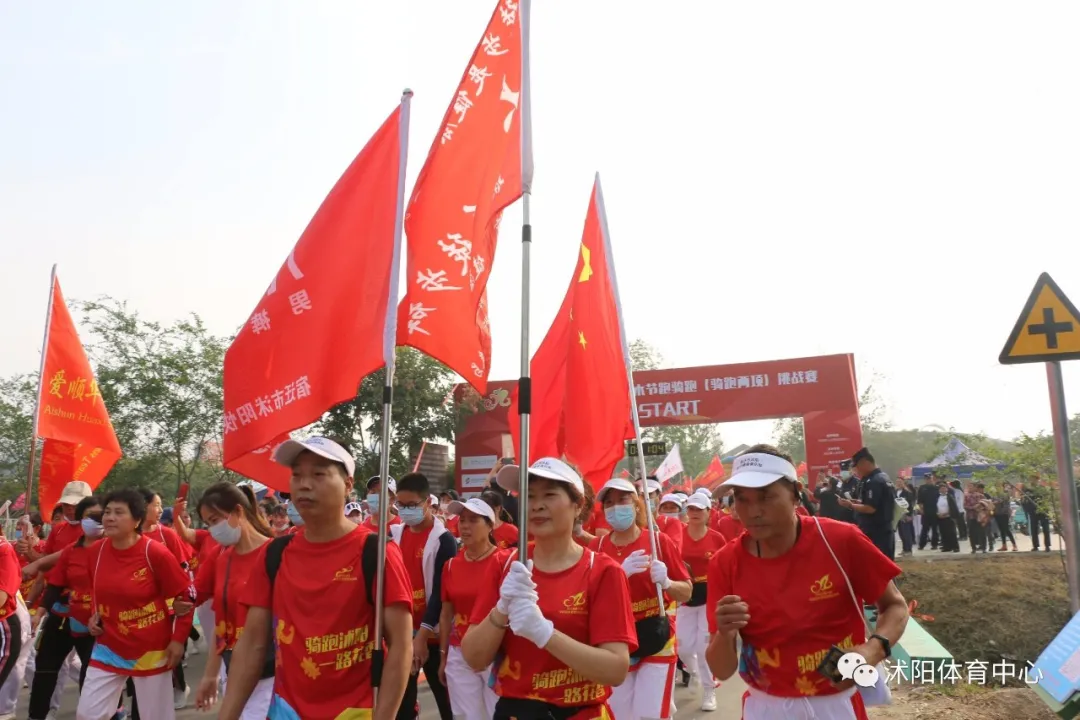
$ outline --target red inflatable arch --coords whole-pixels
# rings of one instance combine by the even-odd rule
[[[634,379],[640,419],[643,426],[684,425],[744,421],[801,416],[804,424],[808,471],[811,485],[820,470],[838,471],[839,461],[850,457],[863,445],[853,355],[845,354],[750,363],[635,372]],[[469,417],[456,440],[455,481],[460,492],[474,493],[482,489],[487,473],[499,458],[517,455],[511,445],[507,415],[514,381],[490,382],[479,412]],[[466,392],[473,392],[462,384],[455,391],[455,402],[460,402]]]

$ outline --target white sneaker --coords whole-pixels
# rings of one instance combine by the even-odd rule
[[[715,694],[715,690],[705,690],[703,693],[703,698],[701,708],[702,711],[715,711],[717,708],[717,702]]]
[[[189,639],[187,647],[189,655],[198,655],[200,652],[199,646],[199,642]]]
[[[174,689],[174,709],[179,710],[183,709],[187,706],[189,693],[189,688],[182,691]]]
[[[16,720],[16,713],[5,713],[0,715],[0,720]]]

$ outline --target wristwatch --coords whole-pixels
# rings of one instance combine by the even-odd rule
[[[885,657],[887,658],[891,657],[891,644],[889,640],[885,637],[879,634],[872,634],[870,639],[877,639],[882,644],[884,651]]]

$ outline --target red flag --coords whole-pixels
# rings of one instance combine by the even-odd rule
[[[714,457],[706,469],[696,480],[697,487],[703,487],[711,490],[725,477],[725,469],[718,455]]]
[[[272,449],[288,438],[290,432],[318,419],[332,405],[353,398],[363,378],[391,359],[394,351],[394,303],[397,293],[410,93],[406,93],[399,105],[352,162],[322,204],[226,354],[224,364],[224,435],[223,462],[226,467],[278,490],[289,491],[289,470],[271,462]]]
[[[414,187],[405,218],[407,241],[407,290],[398,312],[398,344],[414,347],[445,364],[484,395],[490,366],[491,342],[487,308],[486,285],[493,262],[502,211],[529,190],[532,175],[531,130],[529,111],[528,28],[530,0],[500,0],[460,82]]]
[[[615,276],[600,181],[597,175],[587,214],[577,264],[563,304],[532,361],[532,400],[530,458],[565,456],[596,489],[608,480],[624,453],[624,441],[634,437],[627,366]],[[516,389],[509,410],[510,428],[517,448],[520,428]]]
[[[34,423],[34,436],[45,438],[39,482],[39,509],[47,512],[56,504],[65,484],[73,480],[86,481],[92,489],[97,486],[121,456],[119,444],[88,359],[62,294],[54,267],[52,281],[49,313],[38,393],[37,410]]]

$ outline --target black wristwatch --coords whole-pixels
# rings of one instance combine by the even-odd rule
[[[877,639],[882,644],[884,651],[885,657],[887,658],[891,657],[891,644],[889,640],[885,637],[879,634],[872,634],[870,639]]]

